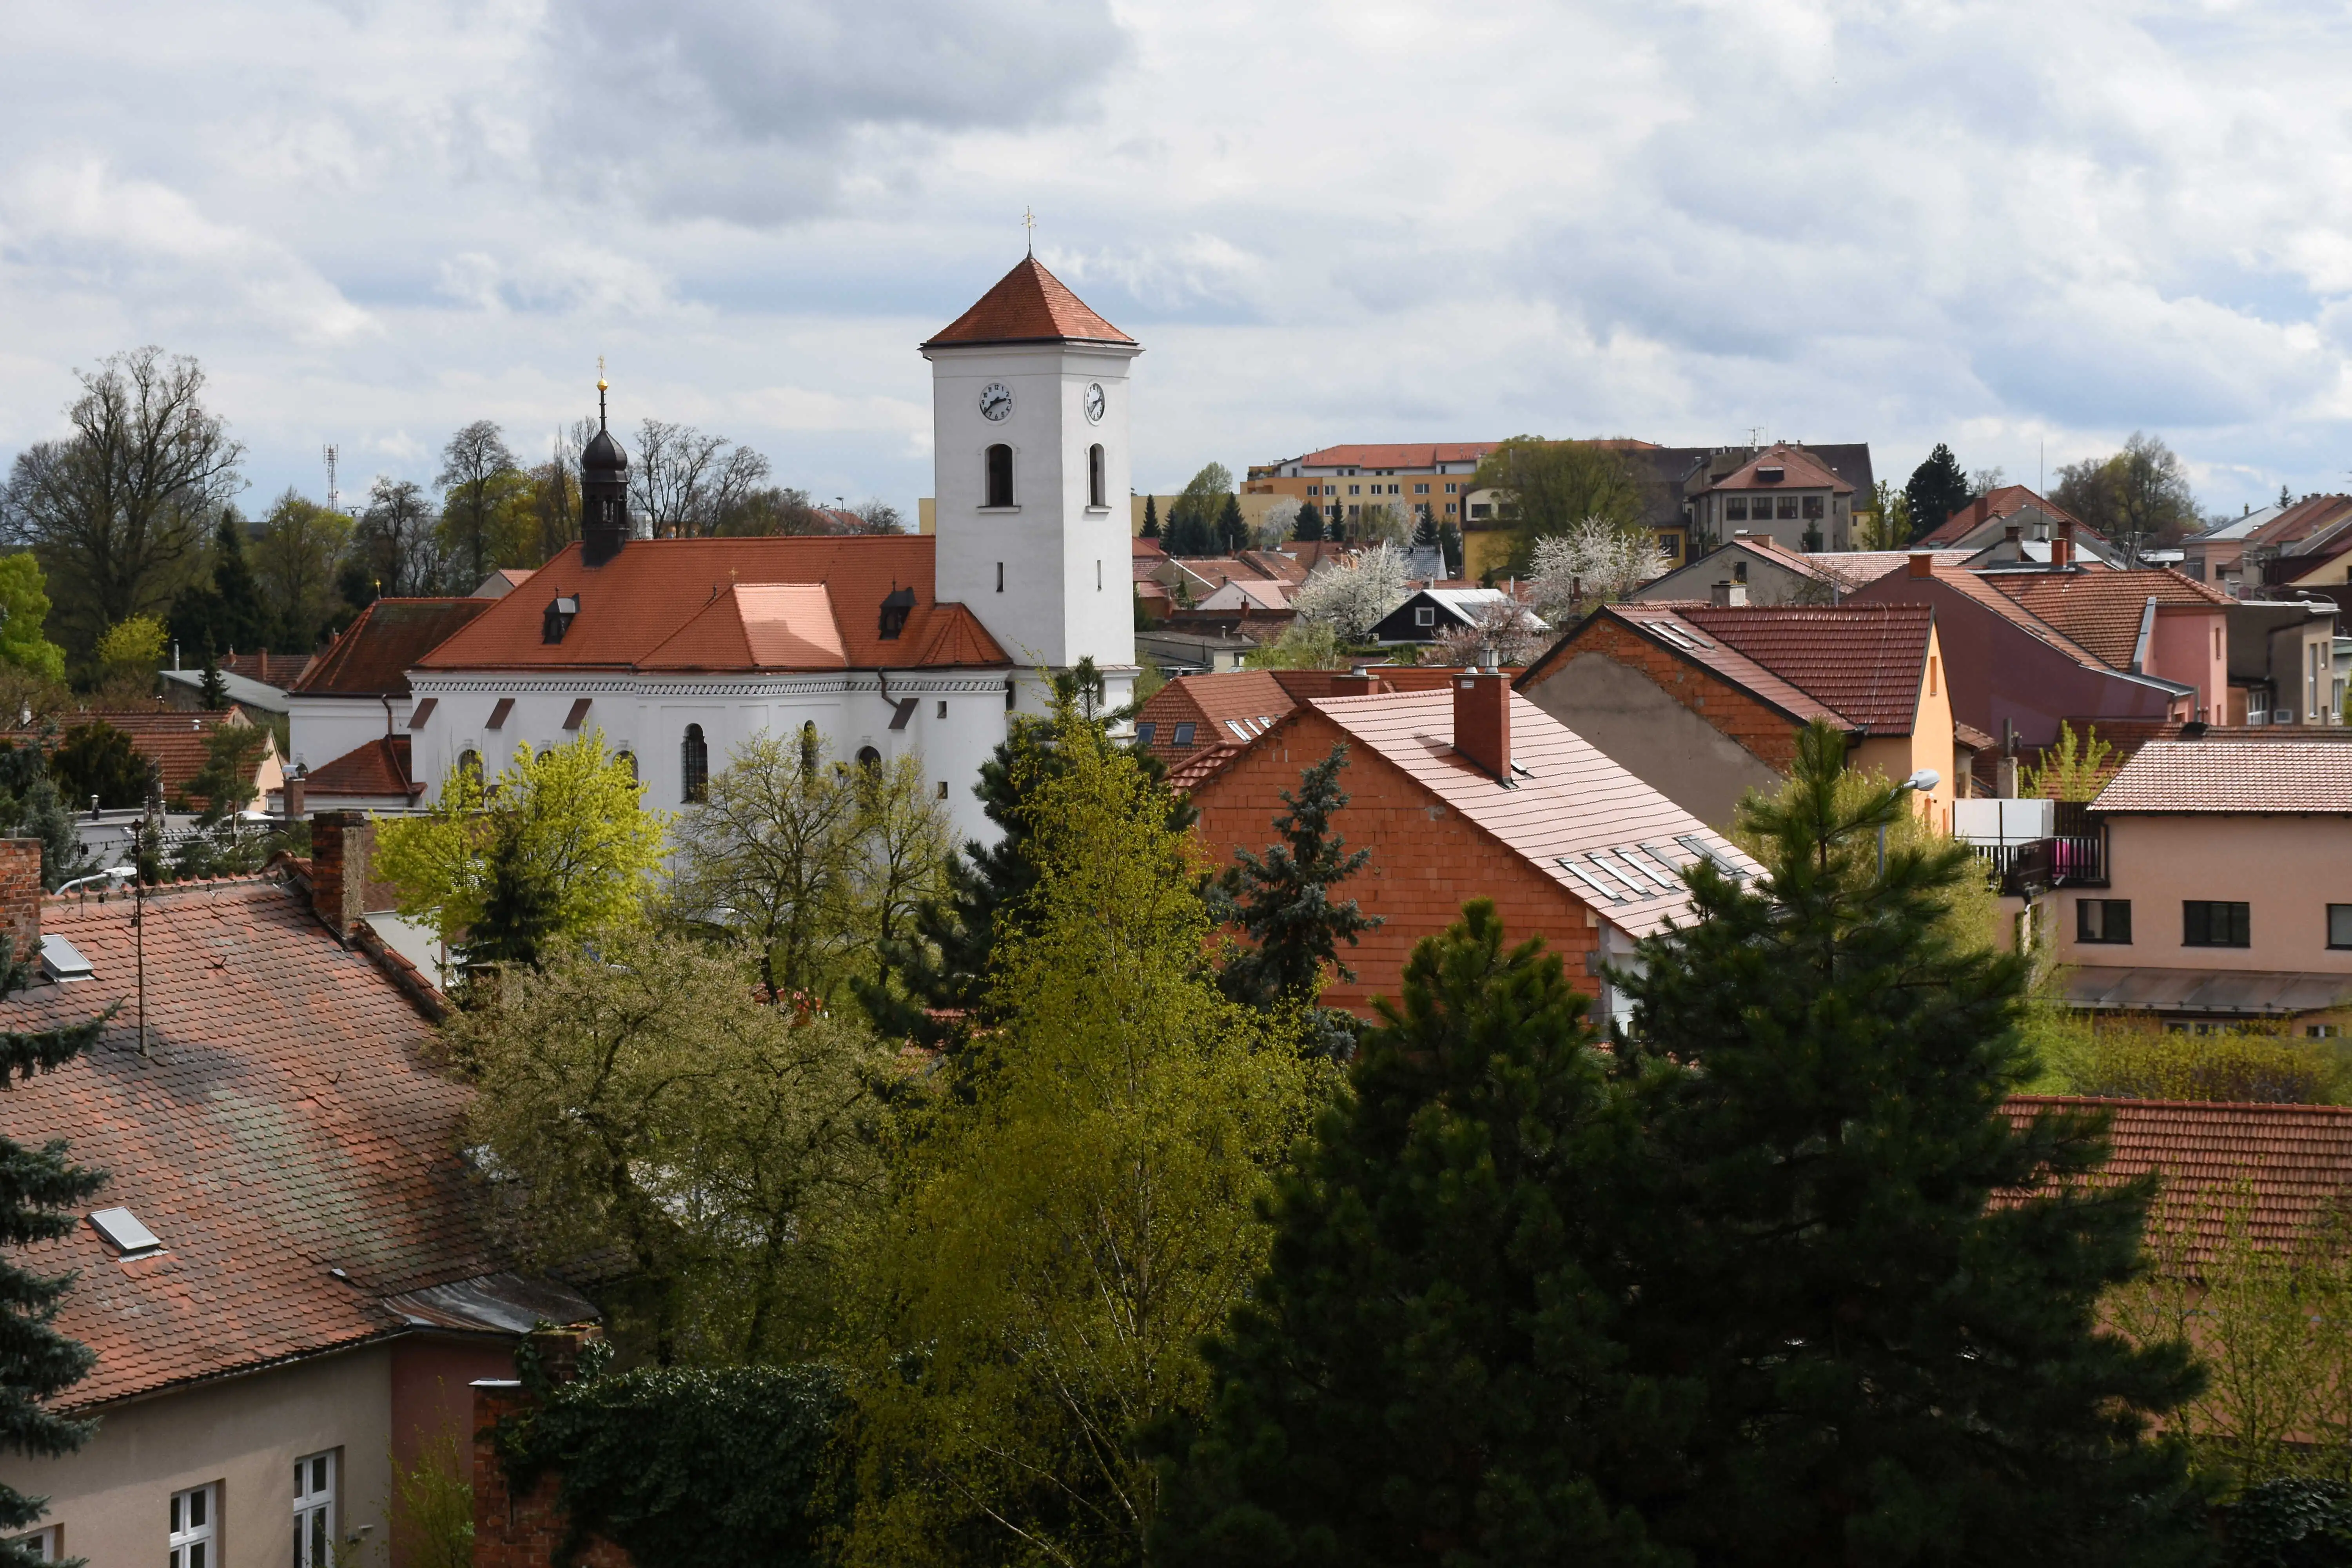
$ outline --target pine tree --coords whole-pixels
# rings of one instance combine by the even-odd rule
[[[2103,1127],[2091,1118],[2046,1116],[2016,1129],[2002,1107],[2032,1067],[2019,1033],[2027,962],[1956,938],[1943,915],[1959,879],[1977,874],[1966,848],[1940,839],[1892,850],[1878,869],[1877,831],[1907,807],[1892,787],[1839,807],[1844,738],[1822,723],[1801,734],[1792,789],[1747,808],[1770,875],[1746,885],[1703,867],[1691,873],[1695,916],[1676,932],[1645,940],[1622,984],[1636,1007],[1615,1059],[1643,1104],[1652,1191],[1627,1209],[1648,1215],[1641,1310],[1625,1321],[1633,1365],[1678,1369],[1706,1388],[1681,1455],[1688,1473],[1642,1503],[1655,1534],[1706,1563],[2149,1563],[2195,1558],[2201,1504],[2179,1447],[2148,1439],[2151,1418],[2179,1408],[2201,1383],[2185,1343],[2131,1344],[2097,1329],[2101,1296],[2137,1271],[2150,1183],[2088,1186],[2106,1156]],[[1995,1194],[2032,1195],[1991,1207]]]
[[[1302,503],[1294,526],[1293,540],[1302,542],[1320,542],[1324,537],[1325,523],[1323,515],[1316,501],[1309,500]]]
[[[1620,1168],[1633,1133],[1603,1075],[1580,997],[1538,938],[1507,950],[1492,902],[1476,900],[1451,930],[1419,944],[1404,973],[1402,1011],[1388,1006],[1350,1074],[1351,1091],[1328,1110],[1266,1209],[1276,1235],[1272,1264],[1210,1352],[1213,1404],[1197,1436],[1163,1429],[1172,1461],[1154,1560],[1169,1564],[1648,1564],[1670,1562],[1598,1477],[1643,1463],[1670,1477],[1677,1392],[1628,1378],[1615,1346],[1627,1285],[1612,1239],[1618,1206],[1591,1174]]]
[[[213,588],[217,600],[216,647],[224,644],[231,650],[257,651],[267,647],[277,622],[244,553],[245,525],[234,508],[225,510],[215,533]]]
[[[205,710],[221,711],[228,706],[228,690],[208,636],[205,641],[199,700]]]
[[[1282,840],[1260,855],[1244,849],[1214,885],[1212,908],[1220,919],[1239,926],[1251,944],[1226,962],[1219,982],[1231,999],[1263,1009],[1313,1007],[1329,973],[1352,983],[1356,974],[1338,959],[1339,942],[1355,945],[1360,933],[1382,924],[1381,917],[1364,914],[1355,900],[1335,900],[1331,889],[1360,870],[1370,858],[1369,849],[1349,850],[1330,824],[1349,798],[1337,780],[1348,759],[1344,742],[1324,759],[1303,771],[1298,791],[1280,794],[1287,811],[1272,820]],[[1327,1050],[1344,1055],[1354,1036],[1342,1016],[1319,1018],[1318,1040]]]
[[[95,1424],[65,1418],[49,1408],[49,1401],[84,1376],[95,1359],[91,1351],[56,1330],[51,1320],[75,1276],[41,1274],[24,1268],[19,1248],[64,1237],[73,1230],[85,1202],[103,1185],[104,1173],[72,1164],[63,1140],[32,1150],[0,1135],[0,1448],[30,1458],[54,1458],[73,1452],[91,1435]],[[53,1071],[89,1048],[114,1008],[79,1024],[45,1030],[0,1032],[0,1092],[38,1072]],[[0,1568],[30,1568],[38,1559],[5,1539],[35,1525],[47,1503],[0,1483]],[[13,952],[10,938],[0,933],[0,1000],[30,984],[30,965]]]
[[[1160,527],[1156,504],[1156,496],[1147,493],[1141,533],[1142,537],[1155,539],[1160,538]]]
[[[1911,477],[1904,489],[1916,537],[1923,537],[1944,524],[1953,513],[1967,506],[1972,498],[1967,478],[1948,446],[1939,442]]]
[[[1223,550],[1229,552],[1247,548],[1250,542],[1250,532],[1235,495],[1226,493],[1217,521],[1217,530]]]
[[[1439,542],[1444,557],[1446,575],[1450,578],[1460,580],[1465,576],[1465,542],[1459,528],[1454,522],[1448,521],[1442,525],[1439,533]]]
[[[1424,503],[1417,506],[1415,525],[1411,542],[1419,548],[1438,548],[1442,541],[1430,507]]]
[[[560,923],[559,901],[552,888],[520,851],[515,836],[508,835],[493,849],[489,862],[480,919],[470,928],[464,951],[467,966],[537,968]]]

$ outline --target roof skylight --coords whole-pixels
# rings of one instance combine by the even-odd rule
[[[93,1212],[88,1217],[92,1226],[125,1258],[151,1256],[163,1250],[162,1241],[140,1221],[128,1207],[118,1206]]]
[[[94,966],[69,941],[61,935],[44,933],[41,938],[40,962],[42,972],[47,978],[60,984],[90,979],[94,973]]]

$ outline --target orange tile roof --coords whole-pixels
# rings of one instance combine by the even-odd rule
[[[1979,578],[2115,669],[2129,669],[2147,600],[2155,597],[2160,605],[2226,606],[2233,602],[2227,595],[2167,567],[2074,572],[2007,572],[1982,574]]]
[[[1603,865],[1607,876],[1643,892],[1622,902],[1601,898],[1590,884],[1559,864],[1560,858],[1650,845],[1679,870],[1697,858],[1680,838],[1695,837],[1729,862],[1752,870],[1756,864],[1733,845],[1525,698],[1510,696],[1510,751],[1515,768],[1525,770],[1509,789],[1453,750],[1454,693],[1450,684],[1441,690],[1315,699],[1311,706],[1478,828],[1621,929],[1636,937],[1656,933],[1689,910],[1688,891],[1675,879],[1664,889]],[[1633,859],[1634,873],[1666,882],[1665,873]]]
[[[1931,579],[1989,610],[2081,664],[2098,668],[2109,668],[2103,659],[2036,615],[2019,600],[1994,588],[1984,575],[1950,563],[1948,552],[1936,552],[1931,563]],[[1905,577],[1890,572],[1875,581],[1890,585],[1874,596],[1874,602],[1889,603],[1901,602],[1891,595],[1904,585]]]
[[[1782,445],[1769,448],[1706,489],[1721,490],[1827,489],[1839,493],[1851,493],[1853,488],[1826,465],[1800,447]],[[1782,468],[1782,479],[1768,482],[1758,478],[1759,468]]]
[[[1031,255],[1021,261],[960,317],[920,346],[927,347],[1068,341],[1132,344],[1134,341],[1091,310]]]
[[[2352,814],[2352,739],[2296,741],[2221,738],[2209,733],[2199,740],[2153,740],[2141,746],[2092,802],[2093,811],[2135,814]]]
[[[1997,487],[1950,515],[1942,524],[1919,537],[1917,543],[1926,547],[1955,542],[1986,523],[2011,517],[2031,508],[2075,524],[2078,535],[2105,542],[2102,536],[2072,514],[2026,486],[2015,485]]]
[[[314,806],[329,796],[409,798],[423,794],[425,785],[412,782],[411,737],[404,733],[377,737],[306,774],[306,797]]]
[[[285,655],[263,651],[252,653],[233,653],[217,660],[223,671],[239,675],[264,684],[285,689],[299,679],[319,657],[313,654]]]
[[[143,758],[160,763],[163,787],[167,797],[179,795],[208,760],[208,737],[222,722],[250,723],[242,710],[233,706],[219,711],[169,710],[84,710],[57,718],[60,733],[99,721],[130,735],[134,750]],[[19,744],[39,740],[36,731],[13,729],[0,732],[0,737]],[[265,743],[264,759],[275,754],[274,732]]]
[[[1333,446],[1308,453],[1282,466],[1349,467],[1418,469],[1433,469],[1440,463],[1479,462],[1502,444],[1498,441],[1453,443],[1412,443]]]
[[[1907,570],[1911,555],[1921,552],[1902,550],[1808,552],[1795,558],[1804,560],[1834,579],[1843,592],[1854,590],[1898,570]],[[1971,549],[1929,551],[1938,564],[1957,565],[1977,553]],[[1788,558],[1795,552],[1775,552],[1775,560]]]
[[[434,669],[684,668],[898,668],[941,666],[1003,666],[1010,659],[965,607],[932,597],[935,539],[919,534],[634,540],[602,567],[584,566],[575,542],[535,574],[529,590],[488,602],[470,623],[415,663]],[[886,641],[880,635],[881,602],[899,587],[911,590],[917,600],[898,637]],[[542,640],[543,612],[557,595],[578,595],[581,606],[560,644]]]
[[[380,598],[368,605],[289,689],[292,693],[317,696],[410,695],[406,673],[431,651],[499,600],[482,598]]]
[[[1217,744],[1242,744],[1288,714],[1296,702],[1271,670],[1245,669],[1181,677],[1168,681],[1138,710],[1137,721],[1155,724],[1150,752],[1171,761]],[[1174,742],[1175,724],[1188,721],[1197,725],[1192,744],[1179,748]]]
[[[429,1067],[430,1028],[373,961],[334,942],[300,898],[280,886],[248,880],[150,897],[143,928],[150,1057],[139,1057],[131,902],[50,899],[42,909],[44,931],[68,938],[95,967],[90,982],[33,986],[0,1007],[8,1026],[28,1027],[88,1016],[121,997],[129,999],[91,1051],[57,1071],[0,1092],[10,1137],[35,1143],[66,1138],[76,1162],[107,1170],[110,1181],[89,1207],[128,1206],[164,1244],[163,1255],[125,1262],[85,1223],[63,1240],[27,1250],[36,1268],[80,1271],[58,1326],[98,1352],[93,1373],[64,1396],[78,1407],[381,1338],[403,1326],[383,1297],[487,1274],[499,1266],[478,1224],[454,1144],[467,1090]]]
[[[2251,544],[2289,545],[2300,543],[2333,531],[2352,521],[2352,498],[2336,493],[2306,497],[2252,531],[2246,542]]]
[[[2320,1106],[2145,1100],[2092,1100],[2062,1097],[2020,1096],[2006,1103],[2012,1120],[2021,1124],[2042,1110],[2100,1110],[2110,1114],[2112,1156],[2099,1180],[2103,1184],[2159,1172],[2164,1186],[2158,1208],[2158,1220],[2195,1226],[2189,1261],[2209,1260],[2221,1237],[2221,1217],[2243,1184],[2252,1188],[2251,1235],[2261,1246],[2280,1247],[2302,1238],[2344,1200],[2352,1183],[2352,1109]]]

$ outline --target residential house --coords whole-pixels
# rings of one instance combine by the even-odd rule
[[[1516,604],[1512,595],[1500,589],[1466,586],[1433,586],[1418,589],[1373,627],[1372,639],[1381,645],[1430,644],[1449,632],[1478,626],[1480,616],[1496,608]],[[1540,634],[1551,628],[1521,604],[1517,613],[1529,628]]]
[[[1925,767],[1938,775],[1923,808],[1948,828],[1958,774],[1953,701],[1937,613],[1918,605],[1763,606],[1683,603],[1616,605],[1599,608],[1528,666],[1516,685],[1536,705],[1697,819],[1727,827],[1748,792],[1777,790],[1793,763],[1797,733],[1813,721],[1826,721],[1850,736],[1853,763],[1900,782]]]
[[[191,783],[209,762],[211,735],[221,727],[251,727],[254,721],[237,706],[217,710],[169,709],[83,710],[58,717],[57,725],[65,731],[97,721],[123,732],[159,784],[165,802],[178,809]],[[269,794],[281,789],[286,768],[273,731],[262,726],[262,748],[252,766],[248,788],[232,805],[236,810],[260,810]],[[56,740],[42,728],[16,727],[0,737],[14,744],[50,744]],[[70,808],[87,807],[88,802],[67,802]]]
[[[1134,723],[1133,743],[1187,778],[1217,765],[1286,716],[1298,702],[1318,697],[1444,689],[1453,672],[1441,667],[1381,665],[1347,669],[1239,669],[1185,675],[1167,681],[1139,710]]]
[[[1979,579],[2113,668],[2177,682],[2194,690],[2197,720],[2221,722],[2227,708],[2231,648],[2230,598],[2170,569],[2064,570],[2021,567],[1979,572]]]
[[[249,713],[260,712],[281,718],[290,710],[284,692],[315,662],[316,655],[278,655],[266,652],[232,655],[215,661],[226,699]],[[175,645],[175,668],[160,672],[162,693],[168,704],[184,710],[202,708],[205,702],[203,668],[186,668],[179,665]]]
[[[1915,539],[1919,548],[1981,551],[2008,540],[2042,548],[2062,533],[2073,539],[2077,559],[2105,561],[2106,552],[2105,538],[2059,506],[2023,485],[2000,486],[1979,497]]]
[[[1365,504],[1386,504],[1411,517],[1425,505],[1435,521],[1462,523],[1467,515],[1460,510],[1470,476],[1500,442],[1453,443],[1402,443],[1336,446],[1262,465],[1251,465],[1242,489],[1243,495],[1279,496],[1315,503],[1323,514],[1344,522],[1359,519]]]
[[[2182,545],[2186,573],[2240,597],[2283,597],[2297,587],[2332,587],[2344,584],[2352,563],[2346,553],[2352,546],[2352,495],[2321,494],[2245,515],[2189,537]]]
[[[290,719],[290,750],[295,766],[307,772],[320,771],[350,753],[372,749],[384,737],[407,734],[416,701],[407,674],[417,661],[504,596],[502,593],[458,597],[381,597],[366,606],[286,692]]]
[[[1690,602],[1714,599],[1719,589],[1725,601],[1761,605],[1827,605],[1838,592],[1837,578],[1812,555],[1779,547],[1769,533],[1756,534],[1744,527],[1720,546],[1639,586],[1626,597],[1635,603]]]
[[[1728,506],[1702,500],[1724,480],[1748,468],[1772,448],[1768,447],[1671,447],[1618,442],[1643,498],[1643,521],[1657,532],[1672,566],[1684,564],[1694,551],[1703,554],[1710,543],[1730,536],[1724,521]],[[1774,445],[1803,453],[1808,464],[1828,469],[1845,489],[1851,509],[1866,510],[1874,493],[1874,476],[1867,443],[1819,445],[1790,441]],[[1841,550],[1851,544],[1850,535],[1832,533],[1833,518],[1823,516],[1823,544]],[[1758,530],[1750,492],[1746,524],[1752,531],[1780,534],[1778,516]],[[1795,534],[1781,537],[1793,548],[1801,548],[1803,517]]]
[[[2056,896],[2055,957],[2065,965],[2068,1001],[2087,1010],[2153,1013],[2177,1027],[2209,1028],[2266,1021],[2319,1036],[2341,1033],[2352,995],[2352,733],[2324,738],[2223,737],[2208,732],[2199,738],[2153,741],[2140,747],[2088,806],[2105,834],[2105,885],[2062,888]]]
[[[63,1413],[99,1421],[90,1441],[61,1458],[0,1458],[0,1481],[50,1501],[38,1532],[46,1553],[95,1563],[284,1564],[313,1568],[353,1560],[385,1562],[395,1471],[445,1433],[467,1439],[473,1379],[513,1376],[512,1345],[538,1320],[579,1321],[593,1309],[569,1288],[512,1273],[483,1228],[458,1142],[467,1090],[436,1064],[431,1039],[436,1000],[411,969],[346,921],[341,818],[327,821],[312,882],[247,879],[150,892],[143,900],[37,899],[37,844],[0,843],[18,950],[41,952],[43,980],[0,1007],[7,1027],[47,1027],[121,1005],[92,1050],[60,1068],[0,1092],[10,1137],[33,1144],[65,1139],[76,1162],[105,1170],[109,1181],[69,1237],[27,1253],[33,1267],[77,1275],[56,1325],[97,1353],[92,1372],[58,1398]]]
[[[1603,963],[1629,963],[1634,942],[1690,914],[1682,870],[1702,858],[1747,874],[1755,865],[1726,839],[1512,689],[1502,673],[1452,671],[1443,689],[1307,698],[1254,735],[1229,758],[1189,784],[1201,842],[1216,864],[1270,843],[1283,790],[1296,791],[1301,772],[1345,744],[1349,761],[1339,783],[1350,798],[1332,825],[1349,847],[1371,851],[1365,868],[1337,891],[1385,921],[1339,956],[1357,976],[1326,989],[1325,1004],[1367,1014],[1375,996],[1400,996],[1403,968],[1416,942],[1448,927],[1470,897],[1493,899],[1513,939],[1540,934],[1607,1016],[1625,1016],[1629,1004],[1601,977]]]
[[[1686,491],[1686,533],[1661,529],[1660,539],[1669,563],[1679,563],[1687,554],[1686,538],[1722,539],[1743,528],[1753,535],[1769,535],[1778,546],[1791,551],[1847,549],[1852,543],[1852,510],[1855,490],[1833,468],[1801,447],[1783,442],[1758,453],[1746,463]]]

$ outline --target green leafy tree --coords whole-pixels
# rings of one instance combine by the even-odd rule
[[[1221,521],[1225,503],[1234,488],[1233,475],[1221,464],[1212,462],[1194,475],[1171,506],[1167,526],[1166,549],[1171,555],[1202,556],[1218,554],[1225,547]]]
[[[839,1019],[762,1005],[749,952],[639,931],[603,932],[594,949],[551,942],[541,968],[509,968],[482,1005],[455,1016],[445,1038],[451,1061],[477,1089],[467,1115],[466,1138],[493,1156],[505,1199],[493,1211],[505,1240],[537,1267],[586,1268],[620,1343],[661,1364],[762,1362],[805,1354],[823,1341],[837,1293],[833,1284],[841,1247],[879,1194],[878,1103],[873,1090],[888,1063],[867,1035]]]
[[[607,751],[602,731],[591,730],[535,757],[527,742],[520,744],[493,793],[471,770],[454,767],[443,782],[436,805],[424,815],[388,821],[379,827],[376,868],[396,891],[400,912],[432,928],[445,943],[462,950],[497,893],[505,921],[530,913],[529,927],[500,925],[501,952],[525,936],[533,948],[632,926],[643,919],[663,856],[669,818],[643,805],[644,791],[626,761]]]
[[[104,809],[135,808],[145,804],[149,769],[128,734],[99,720],[68,728],[48,760],[49,772],[68,803],[76,809],[86,805],[94,797]]]
[[[183,588],[173,601],[167,621],[169,639],[186,656],[201,649],[253,651],[268,647],[278,628],[278,618],[264,602],[260,590],[244,553],[245,524],[234,508],[226,508],[215,531],[210,553],[211,567],[206,580]]]
[[[1911,538],[1922,538],[1942,526],[1953,513],[1967,506],[1973,498],[1967,478],[1948,445],[1937,443],[1927,457],[1915,470],[1905,487],[1904,497],[1910,523],[1915,531]]]
[[[1157,1510],[1158,1478],[1139,1435],[1160,1418],[1200,1408],[1207,1382],[1197,1342],[1237,1301],[1264,1258],[1266,1239],[1250,1207],[1305,1115],[1314,1075],[1287,1037],[1220,996],[1206,963],[1211,933],[1185,833],[1171,826],[1164,789],[1124,747],[1082,744],[1016,752],[1013,796],[1037,874],[998,951],[988,1040],[949,1069],[961,1080],[935,1098],[876,1237],[859,1298],[871,1305],[856,1338],[859,1503],[846,1558],[854,1563],[1137,1563]],[[1050,724],[1082,740],[1088,731],[1066,697]]]
[[[1302,502],[1294,525],[1293,538],[1302,542],[1318,542],[1325,538],[1325,520],[1321,510],[1313,500]]]
[[[2114,745],[2096,735],[2095,726],[2088,726],[2079,738],[2067,721],[2062,721],[2057,742],[2043,751],[2042,765],[2023,767],[2021,792],[2029,796],[2074,802],[2088,802],[2096,796],[2118,769],[2111,761]]]
[[[152,697],[165,652],[166,634],[163,623],[152,616],[137,616],[109,627],[98,640],[94,651],[100,682],[99,697],[102,704],[127,707],[142,705]]]
[[[44,574],[35,555],[28,551],[0,556],[0,659],[51,683],[64,680],[65,658],[63,649],[47,638],[45,630],[50,608]]]
[[[1876,833],[1906,813],[1906,798],[1890,785],[1854,804],[1843,790],[1844,738],[1818,723],[1801,733],[1791,791],[1743,806],[1769,874],[1743,883],[1704,865],[1688,871],[1694,913],[1678,931],[1643,940],[1621,984],[1633,1005],[1632,1027],[1615,1040],[1617,1074],[1635,1087],[1645,1129],[1642,1194],[1626,1202],[1646,1223],[1640,1310],[1625,1320],[1631,1365],[1671,1370],[1703,1391],[1676,1451],[1679,1474],[1640,1503],[1654,1535],[1702,1561],[1727,1564],[1826,1562],[2164,1563],[2196,1559],[2205,1501],[2178,1443],[2150,1438],[2151,1423],[2193,1398],[2202,1380],[2179,1340],[2135,1344],[2098,1325],[2101,1298],[2137,1274],[2151,1183],[2095,1181],[2108,1150],[2097,1118],[2049,1114],[2015,1127],[2002,1103],[2033,1069],[2018,1028],[2029,969],[2024,958],[1956,939],[1947,919],[1951,888],[1979,873],[1965,846],[1891,845],[1879,870]]]
[[[1639,1152],[1623,1098],[1610,1091],[1580,997],[1538,938],[1508,949],[1491,901],[1474,900],[1449,931],[1419,943],[1405,971],[1402,1008],[1385,1004],[1339,1101],[1325,1112],[1265,1210],[1276,1237],[1269,1268],[1210,1351],[1215,1397],[1198,1430],[1167,1429],[1173,1480],[1155,1560],[1172,1564],[1337,1564],[1669,1563],[1626,1497],[1672,1481],[1686,1388],[1633,1374],[1622,1347],[1631,1278],[1612,1174]]]
[[[2174,542],[2202,525],[2200,512],[2180,460],[2161,439],[2136,431],[2121,450],[2105,458],[2091,458],[2060,467],[2052,500],[2125,551],[2127,563],[2137,564],[2144,550]]]
[[[105,1173],[72,1164],[62,1139],[32,1149],[0,1135],[0,1449],[35,1459],[61,1457],[79,1448],[95,1430],[94,1423],[62,1416],[52,1408],[54,1398],[83,1377],[96,1359],[90,1350],[57,1330],[52,1320],[76,1277],[38,1271],[22,1249],[59,1240],[76,1229],[87,1200],[103,1186]],[[113,1008],[98,1017],[55,1028],[0,1033],[0,1094],[19,1081],[64,1067],[93,1045]],[[30,1549],[6,1539],[38,1523],[47,1502],[0,1482],[0,1568],[32,1568],[38,1561]],[[0,933],[0,1000],[31,984],[30,965]]]
[[[1864,551],[1885,551],[1901,549],[1916,537],[1907,493],[1895,491],[1886,480],[1877,480],[1874,485],[1870,511],[1857,515],[1853,537],[1854,549]]]
[[[1537,544],[1594,518],[1629,529],[1645,522],[1645,511],[1638,479],[1622,452],[1599,443],[1517,436],[1499,445],[1481,463],[1464,492],[1492,488],[1507,492],[1507,513],[1516,521],[1508,569],[1519,575],[1528,575]]]
[[[1141,528],[1141,537],[1156,539],[1160,538],[1160,526],[1154,495],[1147,494]]]
[[[496,423],[479,419],[455,432],[444,447],[442,469],[436,481],[445,492],[441,524],[449,555],[460,566],[468,583],[477,583],[514,552],[514,523],[528,513],[524,501],[525,480]]]
[[[335,579],[352,542],[354,523],[349,516],[305,499],[289,488],[271,506],[250,552],[273,651],[309,652],[337,621],[339,610]]]
[[[1297,792],[1281,792],[1286,811],[1272,820],[1279,840],[1262,854],[1244,849],[1219,877],[1211,908],[1219,918],[1237,927],[1249,944],[1228,958],[1219,978],[1226,995],[1251,1007],[1310,1012],[1329,977],[1353,982],[1355,975],[1339,958],[1339,944],[1356,945],[1360,934],[1383,923],[1381,917],[1366,914],[1355,900],[1334,897],[1337,887],[1358,873],[1370,858],[1370,849],[1349,849],[1332,822],[1349,799],[1338,780],[1348,761],[1344,742],[1324,759],[1303,771]],[[1343,1056],[1353,1045],[1353,1031],[1343,1016],[1317,1015],[1314,1021],[1318,1045]]]

